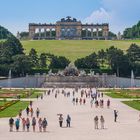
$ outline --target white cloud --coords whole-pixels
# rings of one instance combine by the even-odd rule
[[[111,13],[107,12],[104,8],[99,8],[101,9],[92,12],[92,14],[85,19],[84,20],[85,23],[104,23],[102,22],[107,23],[110,21],[111,17]]]
[[[119,31],[123,32],[125,28],[130,27],[135,24],[140,20],[140,9],[139,11],[140,0],[131,1],[125,0],[101,0],[101,4],[99,9],[98,10],[94,10],[87,18],[85,18],[84,22],[91,23],[101,23],[106,22],[110,24],[110,30],[116,33],[120,32]]]

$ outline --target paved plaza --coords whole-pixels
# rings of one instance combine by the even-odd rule
[[[117,99],[113,99],[104,95],[104,99],[105,103],[104,108],[95,108],[94,104],[92,109],[89,103],[91,99],[87,98],[86,101],[86,105],[73,105],[72,100],[73,96],[69,97],[70,98],[64,97],[60,92],[56,100],[54,94],[44,96],[43,100],[39,99],[35,99],[33,103],[33,107],[35,110],[38,106],[39,107],[41,112],[41,118],[46,117],[48,122],[47,132],[42,132],[41,134],[38,130],[38,126],[36,132],[32,132],[32,127],[30,128],[30,132],[22,132],[22,131],[21,127],[19,132],[13,131],[15,132],[9,132],[9,127],[8,122],[9,118],[6,118],[0,119],[0,139],[3,140],[29,140],[27,139],[34,140],[130,140],[134,139],[135,140],[139,140],[140,138],[140,122],[138,121],[139,117],[139,111],[137,111],[127,106],[122,103]],[[97,114],[100,118],[100,116],[103,115],[105,119],[105,129],[101,129],[97,130],[94,129],[94,118]],[[59,128],[58,115],[56,115],[60,113],[62,113],[64,118],[63,126],[65,126],[63,128]],[[71,128],[66,128],[66,119],[68,113],[71,117],[72,121],[71,122]],[[114,115],[113,110],[115,109],[119,111],[118,116],[118,122],[114,123]],[[106,106],[106,102],[109,98],[111,102],[111,105],[109,110]],[[75,97],[80,97],[80,90],[79,93],[75,93]],[[72,89],[66,89],[66,90],[71,92],[72,94]],[[23,115],[26,118],[26,114],[24,110]]]

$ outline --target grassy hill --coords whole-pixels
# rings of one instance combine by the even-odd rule
[[[56,55],[59,56],[65,56],[71,60],[72,61],[76,60],[78,58],[84,57],[92,53],[92,52],[96,52],[102,49],[105,49],[111,47],[109,46],[114,46],[123,50],[127,50],[129,46],[133,43],[140,45],[140,40],[128,41],[109,41],[85,40],[39,40],[35,41],[22,41],[23,46],[24,46],[26,54],[27,53],[29,53],[30,49],[33,48],[37,50],[39,54],[43,52],[51,53]]]

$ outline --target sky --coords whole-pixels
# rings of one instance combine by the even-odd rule
[[[19,32],[24,31],[28,31],[28,24],[31,23],[54,23],[64,17],[69,16],[76,18],[84,23],[109,23],[111,31],[116,33],[121,32],[123,32],[125,28],[130,27],[135,24],[140,20],[140,0],[0,0],[0,25],[4,26],[4,27],[8,28],[8,30],[15,34],[19,31]]]

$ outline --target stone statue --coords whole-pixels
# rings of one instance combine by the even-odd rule
[[[79,76],[79,72],[75,65],[71,63],[70,63],[68,67],[65,68],[64,73],[65,76]]]

